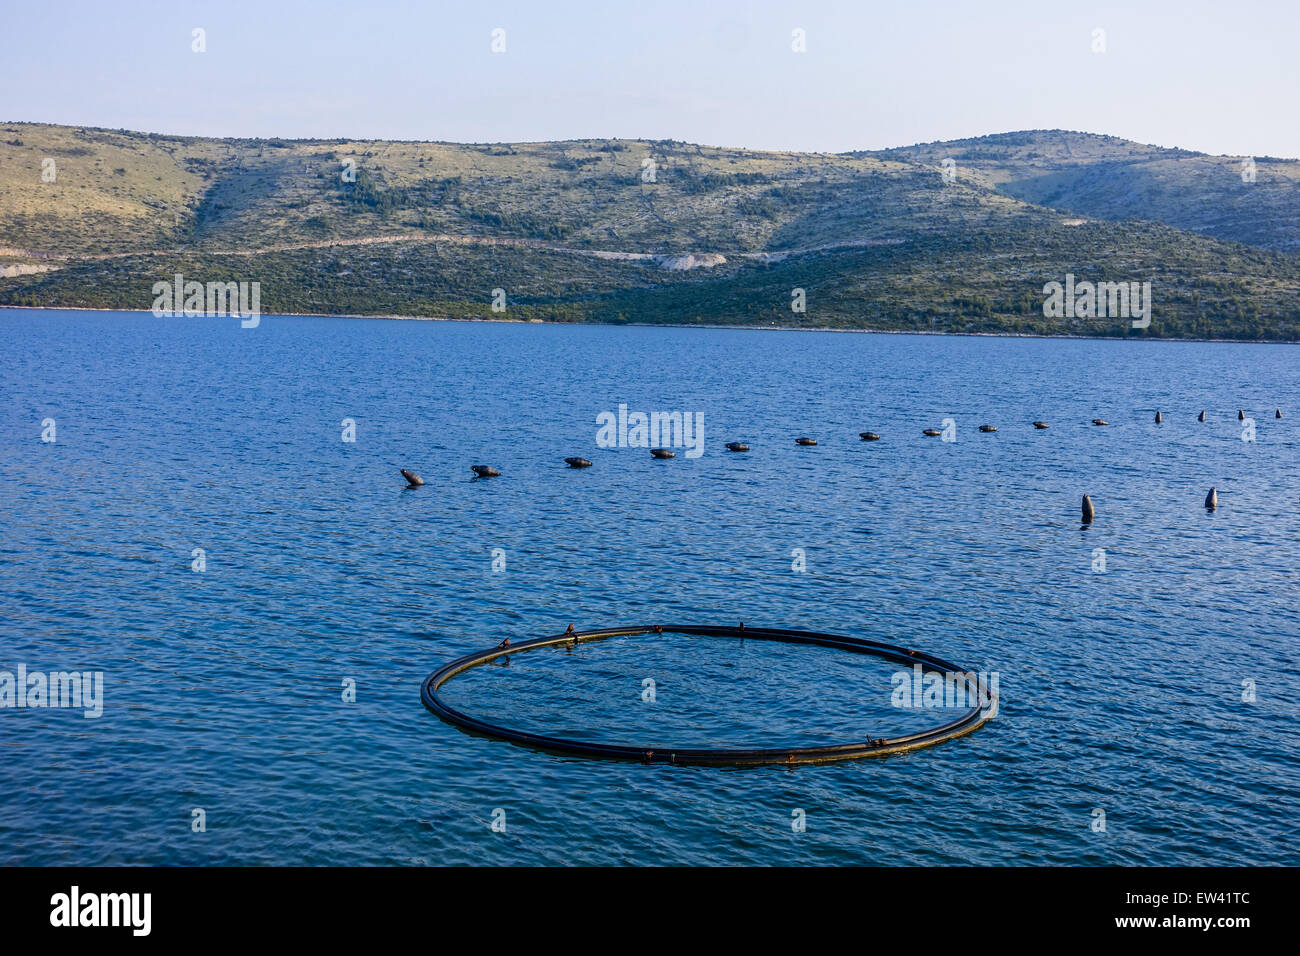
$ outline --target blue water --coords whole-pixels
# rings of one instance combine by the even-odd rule
[[[43,864],[825,863],[1300,864],[1300,601],[1300,363],[1296,347],[521,325],[266,317],[256,330],[231,320],[12,310],[0,312],[0,670],[103,670],[104,716],[63,709],[0,710],[0,862]],[[742,621],[890,640],[1000,675],[1000,715],[969,737],[898,757],[824,766],[727,770],[571,760],[461,733],[420,706],[419,683],[443,661],[499,642],[617,623]],[[449,684],[456,705],[502,723],[596,739],[775,745],[883,734],[914,725],[919,714],[889,706],[891,664],[831,651],[667,636],[522,655]],[[624,402],[633,409],[701,412],[707,449],[702,458],[653,461],[643,449],[597,449],[595,416]],[[956,443],[920,435],[951,416]],[[1237,408],[1256,419],[1256,442],[1242,442]],[[1081,527],[1078,498],[1090,493],[1097,521]],[[427,486],[405,491],[398,467],[419,471]],[[474,463],[498,466],[499,479],[473,480]],[[583,472],[562,467],[571,454],[596,462]],[[43,419],[56,420],[57,442],[41,442]],[[343,418],[356,420],[356,442],[341,441]],[[1211,484],[1220,490],[1216,513],[1201,506]],[[752,444],[747,456],[722,451],[735,438]],[[195,807],[206,811],[206,833],[191,829]],[[641,700],[644,679],[655,680],[656,702]]]

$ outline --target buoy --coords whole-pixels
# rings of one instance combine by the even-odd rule
[[[1159,424],[1163,422],[1162,414],[1158,409],[1155,414],[1155,420],[1154,418],[1155,423]]]
[[[1198,416],[1198,421],[1203,423],[1206,419],[1206,414],[1203,409]]]
[[[728,451],[735,452],[749,452],[749,446],[741,442],[730,442],[725,445],[725,447]]]
[[[484,465],[475,465],[470,468],[477,476],[482,478],[499,476],[500,472],[496,469],[490,466]]]
[[[880,436],[873,432],[864,432],[860,434],[860,438],[865,441],[876,441],[880,440]]]
[[[1245,417],[1244,415],[1244,411],[1239,409],[1238,416],[1238,421],[1243,421]]]
[[[1081,506],[1082,512],[1082,519],[1084,523],[1091,523],[1095,515],[1095,510],[1088,494],[1083,494]]]
[[[1097,426],[1107,426],[1109,423],[1105,420],[1097,418],[1091,420],[1093,424]]]
[[[652,456],[657,459],[671,459],[675,457],[675,453],[670,450],[663,448],[655,448],[651,450]]]
[[[1205,499],[1204,507],[1208,510],[1216,510],[1218,502],[1217,488],[1211,487]]]
[[[581,457],[569,457],[564,459],[565,463],[572,468],[585,468],[593,466],[591,461]]]
[[[401,469],[399,473],[407,480],[409,487],[417,487],[425,485],[423,479],[417,474],[406,469]]]
[[[1035,421],[1031,424],[1037,429],[1046,429],[1050,427],[1048,423],[1041,421]]]
[[[930,437],[936,437],[941,435],[941,431],[937,429],[931,429],[933,428],[923,430],[923,435]]]
[[[813,446],[817,445],[817,440],[806,437],[796,438],[796,444],[803,446]]]
[[[995,432],[998,430],[995,426],[987,425],[982,425],[978,427],[980,432],[990,433]]]
[[[1277,408],[1275,412],[1275,418],[1280,420],[1283,416],[1280,408]]]

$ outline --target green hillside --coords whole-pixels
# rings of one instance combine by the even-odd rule
[[[474,145],[407,142],[219,140],[4,122],[0,137],[0,304],[148,309],[153,283],[179,272],[198,280],[260,281],[263,311],[500,317],[489,308],[494,288],[507,291],[506,317],[558,321],[727,323],[826,327],[1300,339],[1300,256],[1296,255],[1295,163],[1257,160],[1256,183],[1243,184],[1232,159],[1147,147],[1108,137],[1040,131],[871,153],[837,155],[757,152],[653,140]],[[1155,305],[1149,330],[1132,330],[1128,321],[1045,319],[1042,286],[1067,274],[1096,281],[1151,281]],[[791,310],[794,289],[804,289],[807,311]],[[943,159],[956,162],[956,181],[944,182]],[[42,181],[43,161],[53,159],[54,182]]]
[[[936,165],[951,157],[958,169],[1004,194],[1024,201],[1080,215],[1112,220],[1141,219],[1162,222],[1186,230],[1281,251],[1300,252],[1300,160],[1268,157],[1220,156],[1142,145],[1115,138],[1057,130],[1000,134],[972,139],[922,145],[872,154],[884,158]],[[1254,181],[1242,179],[1248,170]]]

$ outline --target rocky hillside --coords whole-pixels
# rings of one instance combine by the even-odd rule
[[[1255,182],[1242,182],[1240,157],[1212,157],[1086,134],[1034,131],[878,152],[836,155],[763,152],[637,140],[475,145],[423,142],[220,140],[5,122],[0,125],[0,303],[149,309],[151,284],[179,272],[201,279],[260,281],[264,311],[504,317],[489,308],[496,288],[506,291],[507,317],[566,321],[705,322],[936,330],[1300,339],[1300,264],[1295,162],[1255,158]],[[1138,331],[1116,316],[1065,321],[1043,318],[1043,285],[1069,274],[1095,281],[1151,281],[1155,305],[1150,328]]]
[[[972,139],[928,144],[872,154],[883,158],[937,165],[952,158],[959,175],[966,173],[1008,196],[1069,213],[1111,220],[1145,219],[1216,237],[1282,251],[1300,252],[1300,160],[1268,157],[1214,156],[1182,150],[1145,146],[1116,138],[1056,130],[1000,134]]]

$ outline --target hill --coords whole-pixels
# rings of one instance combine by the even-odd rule
[[[1017,132],[889,150],[867,155],[939,166],[945,157],[1004,195],[1061,211],[1110,220],[1141,219],[1161,222],[1186,230],[1281,251],[1300,252],[1300,160],[1269,157],[1213,156],[1184,150],[1147,146],[1112,137],[1056,130]]]
[[[488,308],[495,288],[507,291],[507,317],[560,321],[736,323],[826,327],[1300,339],[1300,256],[1296,256],[1295,163],[1258,161],[1255,184],[1227,174],[1231,160],[1085,134],[1037,131],[877,152],[839,155],[763,152],[661,141],[604,140],[492,145],[424,142],[222,140],[6,122],[0,134],[0,303],[148,309],[152,283],[180,272],[191,278],[261,282],[263,311],[502,317]],[[1043,285],[1069,274],[1096,281],[1150,281],[1155,303],[1150,329],[1134,330],[1126,319],[1051,320],[1043,317]],[[956,179],[942,175],[944,159],[955,161]],[[799,288],[807,311],[790,309]],[[53,182],[41,179],[52,160]]]

